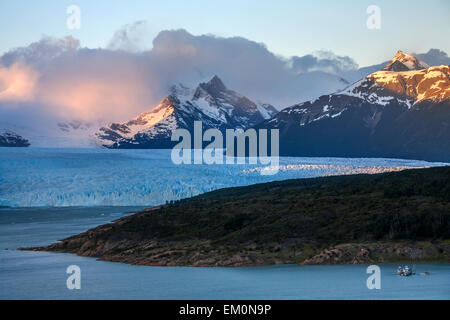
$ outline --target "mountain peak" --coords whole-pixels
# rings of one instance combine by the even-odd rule
[[[214,75],[208,82],[208,83],[218,85],[220,85],[224,86],[224,85],[221,79],[216,75]]]
[[[216,75],[214,75],[209,81],[199,84],[205,89],[210,92],[222,92],[227,90],[226,86],[224,84],[220,78]]]
[[[109,148],[171,148],[175,145],[171,139],[172,132],[179,127],[192,131],[194,121],[202,121],[204,128],[215,128],[221,130],[227,128],[249,128],[273,116],[278,111],[270,104],[258,104],[234,91],[227,89],[219,77],[215,75],[207,81],[200,82],[194,91],[180,83],[169,87],[169,93],[159,104],[149,111],[140,114],[135,118],[127,122],[110,124],[100,129],[96,136],[102,145]]]
[[[393,71],[397,72],[415,70],[419,70],[423,69],[428,68],[427,64],[419,60],[414,56],[406,53],[400,50],[398,50],[395,56],[381,71]]]
[[[398,50],[394,58],[395,59],[400,59],[404,57],[412,57],[412,56],[407,54],[401,50]]]

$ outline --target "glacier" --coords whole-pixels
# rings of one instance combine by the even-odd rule
[[[365,173],[376,173],[414,168],[448,165],[447,163],[439,163],[414,160],[362,158],[318,158],[280,157],[280,171],[275,175],[263,176],[260,171],[265,169],[262,165],[238,164],[225,165],[189,164],[176,165],[171,162],[170,154],[171,150],[140,150],[76,149],[14,148],[0,148],[0,206],[21,207],[111,206],[152,206],[162,204],[168,201],[184,198],[221,188],[246,185],[279,180],[335,175]]]

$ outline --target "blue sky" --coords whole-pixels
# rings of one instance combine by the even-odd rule
[[[187,1],[101,0],[35,0],[0,0],[0,54],[14,47],[23,46],[38,40],[44,35],[58,37],[71,35],[80,40],[82,45],[92,48],[105,47],[115,32],[123,26],[139,20],[147,20],[149,45],[156,34],[162,30],[183,28],[195,35],[212,34],[225,37],[240,36],[259,42],[265,43],[272,52],[288,57],[294,55],[300,56],[322,49],[331,50],[339,55],[349,55],[362,66],[381,62],[392,58],[397,49],[418,53],[427,51],[431,48],[438,48],[450,53],[450,21],[450,0],[411,1],[383,1],[377,0],[341,1],[274,1],[256,0],[238,1],[230,0],[226,1],[198,0]],[[81,30],[68,30],[66,26],[67,13],[66,8],[73,3],[81,8]],[[366,8],[373,4],[381,8],[381,30],[366,29]]]

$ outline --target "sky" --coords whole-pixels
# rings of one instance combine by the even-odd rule
[[[379,70],[379,64],[391,60],[399,49],[417,55],[430,65],[449,64],[450,0],[406,1],[325,0],[305,1],[229,0],[225,1],[199,0],[182,1],[122,0],[0,0],[0,130],[5,122],[26,125],[46,122],[53,125],[60,120],[106,121],[123,122],[155,107],[168,93],[171,86],[178,83],[194,88],[201,82],[217,74],[228,88],[244,95],[256,102],[270,103],[279,109],[337,91],[370,73]],[[66,11],[74,4],[80,9],[80,29],[69,28],[67,22],[73,22],[73,14]],[[380,10],[379,19],[375,19],[372,11],[368,13],[367,8],[374,5]],[[368,28],[371,24],[380,28]],[[363,66],[372,66],[361,71]]]
[[[270,51],[285,57],[300,56],[319,50],[330,50],[339,55],[352,57],[361,66],[371,65],[389,59],[399,49],[412,52],[425,52],[432,48],[437,48],[450,53],[450,22],[450,0],[430,0],[426,1],[402,0],[391,1],[373,0],[368,1],[330,0],[301,1],[297,0],[271,1],[264,0],[228,1],[194,0],[190,1],[116,0],[35,0],[0,0],[0,54],[16,47],[25,46],[45,36],[62,37],[69,35],[80,40],[81,46],[92,48],[107,47],[115,32],[125,25],[140,21],[146,21],[145,39],[141,43],[151,49],[153,39],[161,30],[184,29],[194,35],[212,34],[223,37],[239,36],[258,42],[264,43]],[[67,7],[73,4],[81,8],[81,28],[77,30],[70,30],[66,27]],[[369,5],[377,5],[381,11],[381,29],[368,29],[365,24],[368,17],[366,10]]]

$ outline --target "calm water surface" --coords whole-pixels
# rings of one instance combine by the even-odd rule
[[[259,267],[215,268],[161,267],[132,266],[120,263],[105,262],[69,254],[38,252],[22,252],[14,249],[21,247],[49,244],[57,240],[123,216],[124,212],[138,208],[120,207],[75,207],[70,208],[4,208],[0,210],[0,299],[450,299],[450,263],[419,263],[415,265],[418,272],[429,272],[430,276],[416,276],[405,278],[395,275],[396,264],[380,264],[382,275],[381,290],[368,290],[366,286],[366,265],[324,266],[302,266],[290,265]],[[67,290],[66,285],[66,268],[70,265],[78,265],[81,269],[81,290]]]

